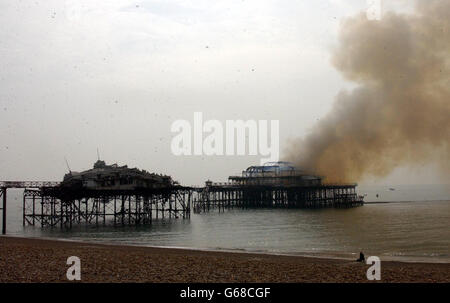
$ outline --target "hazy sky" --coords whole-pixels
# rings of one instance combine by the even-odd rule
[[[229,120],[252,119],[279,120],[281,150],[288,139],[303,136],[330,109],[336,95],[341,89],[353,87],[330,65],[330,51],[336,43],[338,27],[342,19],[366,9],[366,0],[274,1],[251,0],[179,1],[164,0],[150,1],[76,1],[33,1],[1,0],[0,5],[0,180],[60,180],[67,171],[64,156],[68,159],[71,170],[78,171],[90,168],[97,157],[97,147],[105,162],[122,164],[171,175],[184,184],[200,184],[207,179],[222,181],[251,165],[259,164],[259,156],[212,157],[203,156],[175,157],[170,150],[170,142],[174,135],[170,130],[171,123],[178,118],[192,121],[194,111],[202,111],[205,119]],[[440,182],[432,167],[397,170],[391,177],[379,182],[418,183],[425,176],[432,182]],[[410,10],[409,2],[397,0],[385,5],[385,9]]]

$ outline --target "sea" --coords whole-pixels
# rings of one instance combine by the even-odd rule
[[[450,263],[450,185],[393,185],[389,186],[358,186],[358,193],[365,196],[365,206],[347,209],[234,209],[223,212],[214,211],[198,214],[192,213],[190,219],[155,219],[150,226],[76,226],[69,230],[63,230],[58,227],[46,228],[27,226],[22,226],[22,190],[8,190],[7,234],[12,236],[48,238],[113,244],[228,251],[350,259],[357,258],[362,250],[366,256],[377,256],[383,260],[393,260],[409,262],[427,262]]]

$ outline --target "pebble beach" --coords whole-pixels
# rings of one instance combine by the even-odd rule
[[[28,238],[0,237],[0,282],[68,282],[66,272],[69,267],[66,263],[69,256],[78,256],[81,261],[81,282],[148,282],[152,283],[169,282],[193,283],[198,282],[295,282],[374,282],[366,280],[366,272],[370,265],[348,260],[246,253],[204,251],[181,249],[95,244],[90,243]],[[450,263],[413,263],[382,260],[381,271],[381,282],[450,282]]]

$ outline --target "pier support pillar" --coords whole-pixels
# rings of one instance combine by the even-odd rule
[[[7,195],[7,190],[5,187],[1,189],[2,191],[3,204],[2,207],[2,234],[5,235],[6,233],[6,213]]]

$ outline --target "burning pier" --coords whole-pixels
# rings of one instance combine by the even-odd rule
[[[309,175],[287,162],[271,162],[261,166],[253,166],[242,172],[242,176],[230,176],[228,183],[215,183],[207,181],[204,188],[200,190],[194,201],[194,212],[208,211],[212,208],[224,209],[236,207],[247,208],[256,208],[260,207],[271,208],[309,208],[332,207],[353,207],[363,205],[363,197],[357,195],[356,190],[357,184],[327,184],[322,182],[322,177]]]

